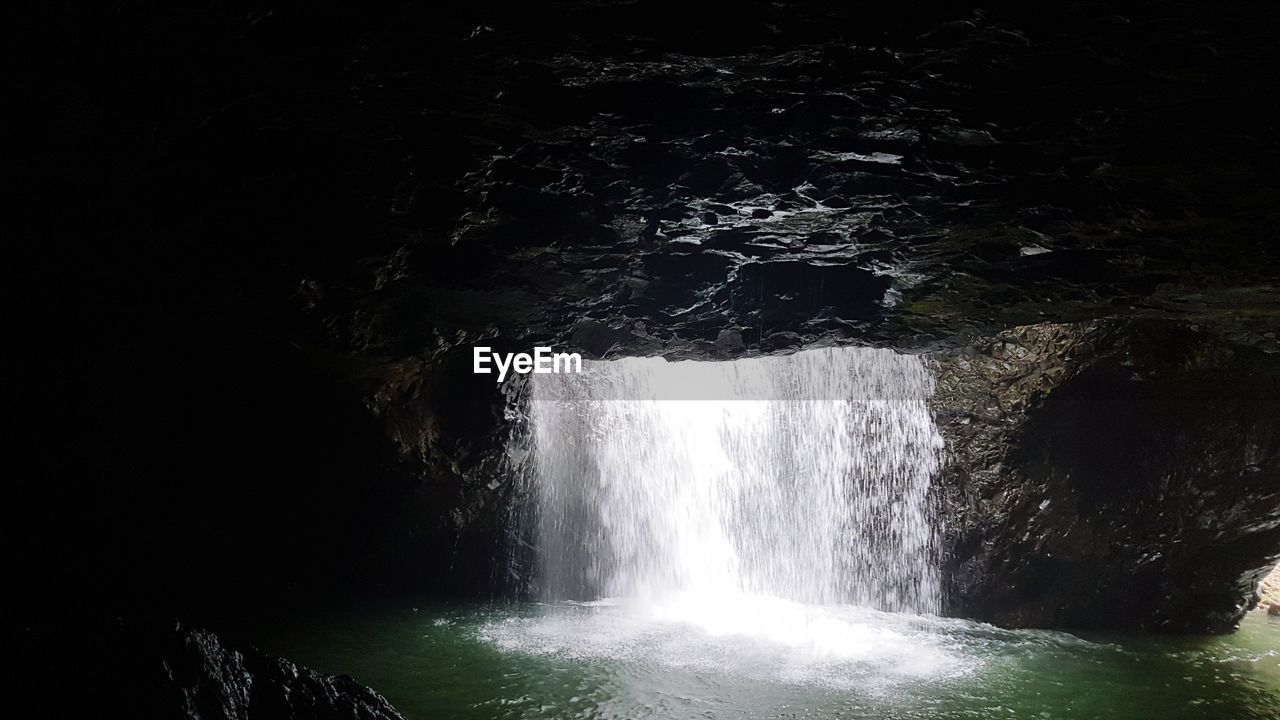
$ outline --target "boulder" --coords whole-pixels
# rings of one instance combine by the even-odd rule
[[[63,625],[14,629],[8,645],[26,659],[18,674],[27,692],[41,691],[45,716],[123,717],[204,720],[401,720],[401,716],[382,696],[346,675],[326,675],[255,649],[232,649],[212,632],[178,623],[119,621],[93,623],[69,620]]]
[[[974,348],[937,357],[938,390],[934,406],[948,445],[948,462],[938,482],[947,529],[948,612],[1014,627],[1114,628],[1196,632],[1229,632],[1256,601],[1259,582],[1280,557],[1280,431],[1275,408],[1280,406],[1280,378],[1276,358],[1200,328],[1168,323],[1099,322],[1026,327],[1003,333]]]

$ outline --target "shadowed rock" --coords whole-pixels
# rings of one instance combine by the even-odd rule
[[[936,358],[939,391],[934,404],[948,445],[949,461],[939,481],[949,528],[949,611],[1009,627],[1139,628],[1168,631],[1226,632],[1258,601],[1258,582],[1280,558],[1280,379],[1276,357],[1233,344],[1210,332],[1165,324],[1104,323],[1020,328],[972,349]]]
[[[214,633],[177,624],[166,626],[117,622],[86,627],[69,618],[66,625],[19,629],[10,639],[10,649],[21,650],[29,663],[21,671],[28,691],[49,686],[74,676],[74,690],[59,692],[50,687],[48,714],[57,717],[73,709],[91,716],[208,720],[401,720],[400,714],[379,694],[345,675],[329,676],[253,649],[241,651],[228,648]]]

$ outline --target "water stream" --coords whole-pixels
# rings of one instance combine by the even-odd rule
[[[974,663],[947,647],[945,637],[925,629],[940,606],[937,524],[929,487],[944,444],[927,408],[933,381],[921,358],[877,349],[847,347],[730,362],[670,362],[657,358],[588,363],[582,375],[534,375],[529,417],[534,466],[527,475],[536,515],[536,587],[550,609],[487,630],[486,641],[512,651],[605,659],[679,668],[702,668],[760,680],[812,683],[876,693],[909,677],[937,679],[964,674]]]
[[[588,364],[584,375],[535,375],[531,407],[539,542],[538,578],[544,598],[586,600],[617,597],[659,611],[680,603],[694,611],[771,598],[810,604],[850,604],[892,611],[935,612],[939,606],[935,521],[930,507],[929,482],[938,466],[942,440],[927,410],[932,381],[920,358],[874,349],[825,349],[785,356],[716,363],[636,359]]]
[[[939,616],[939,561],[930,483],[940,461],[941,440],[926,407],[933,383],[921,360],[884,351],[842,349],[727,363],[673,363],[652,359],[588,364],[584,376],[536,375],[528,412],[532,470],[524,476],[532,499],[538,602],[357,609],[294,614],[265,634],[267,647],[326,670],[347,672],[383,691],[409,718],[614,719],[818,718],[851,720],[996,718],[1277,720],[1280,716],[1280,623],[1255,612],[1239,634],[1220,638],[1171,638],[1008,630]]]

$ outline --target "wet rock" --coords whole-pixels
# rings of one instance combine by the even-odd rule
[[[1280,603],[1280,565],[1277,565],[1262,581],[1259,586],[1258,591],[1260,598],[1258,603],[1258,607],[1267,609],[1275,614]]]
[[[1274,409],[1280,405],[1280,373],[1276,357],[1234,344],[1221,336],[1166,323],[1106,323],[1032,326],[1005,333],[976,348],[935,357],[938,380],[937,411],[950,456],[940,481],[948,527],[948,611],[1013,627],[1138,628],[1163,631],[1228,632],[1257,601],[1258,580],[1280,559],[1280,430]]]
[[[22,672],[37,671],[26,686],[29,692],[55,682],[75,683],[76,691],[48,695],[48,712],[53,715],[83,710],[91,716],[125,716],[139,718],[186,718],[204,720],[401,720],[401,716],[380,694],[344,675],[326,675],[253,649],[231,650],[214,633],[177,623],[161,625],[150,622],[113,621],[100,625],[84,625],[72,618],[60,627],[22,628],[9,638],[10,650],[21,650],[33,665]]]
[[[380,118],[379,141],[365,161],[390,165],[448,150],[459,157],[447,166],[414,161],[414,175],[364,190],[391,208],[383,235],[401,243],[409,267],[400,282],[371,289],[357,277],[321,278],[331,293],[314,314],[358,352],[414,354],[407,322],[389,317],[414,308],[413,328],[430,326],[443,335],[493,333],[517,346],[550,345],[591,354],[697,357],[723,327],[757,325],[736,353],[746,356],[777,351],[767,337],[794,332],[802,345],[845,341],[927,351],[1026,324],[1129,315],[1234,324],[1253,337],[1274,329],[1272,281],[1280,272],[1265,229],[1280,224],[1272,166],[1277,157],[1255,87],[1277,72],[1257,18],[1178,7],[1133,7],[1124,22],[1076,7],[974,14],[937,9],[884,23],[884,34],[863,35],[868,21],[833,8],[790,13],[756,3],[735,13],[784,30],[788,46],[711,53],[735,33],[700,33],[630,20],[616,28],[598,28],[600,4],[572,3],[552,29],[535,17],[484,18],[504,39],[501,51],[458,40],[442,41],[456,57],[450,77],[431,81],[403,71],[421,44],[413,18],[387,18],[376,34],[383,48],[359,80],[361,111]],[[826,287],[821,301],[788,285],[796,267],[854,268],[870,278]],[[693,271],[667,274],[633,307],[619,301],[619,278],[637,278],[663,257],[677,257]],[[1180,47],[1197,60],[1196,74],[1155,81],[1149,69]],[[650,330],[643,340],[578,332],[584,316],[613,329],[642,320]],[[889,285],[898,301],[870,308],[862,294]],[[780,276],[780,290],[741,285]],[[435,236],[465,246],[465,252],[445,253]],[[822,289],[821,271],[810,271],[806,286]],[[1105,54],[1084,39],[1109,37]],[[370,322],[378,322],[373,346],[364,342]],[[698,269],[712,265],[724,270],[712,279]],[[1157,43],[1143,27],[1165,27]],[[496,103],[490,78],[503,77]]]
[[[400,720],[400,715],[382,696],[345,675],[328,676],[254,650],[242,652],[225,648],[215,635],[206,631],[177,627],[166,641],[166,652],[161,661],[165,676],[161,683],[167,697],[158,700],[157,707],[167,701],[172,703],[172,717],[237,720],[254,720],[258,718],[287,718],[295,720]]]

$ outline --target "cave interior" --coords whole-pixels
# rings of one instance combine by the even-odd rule
[[[301,596],[517,598],[528,591],[528,548],[511,548],[511,437],[528,389],[522,376],[501,383],[470,372],[474,345],[515,352],[546,345],[594,360],[646,357],[723,362],[848,344],[922,356],[937,382],[930,408],[946,443],[946,463],[934,481],[943,524],[943,614],[1009,627],[1228,634],[1259,601],[1259,585],[1280,559],[1280,190],[1277,94],[1276,9],[1175,2],[924,4],[914,11],[805,3],[718,3],[678,17],[633,3],[585,1],[554,4],[241,6],[76,8],[57,4],[32,10],[32,49],[16,69],[24,178],[9,315],[15,501],[9,501],[11,646],[39,667],[86,667],[102,698],[155,669],[135,658],[185,652],[262,677],[290,676],[272,658],[228,654],[205,628],[229,633],[264,606]],[[353,683],[363,716],[384,712]],[[98,637],[67,658],[68,637]]]

